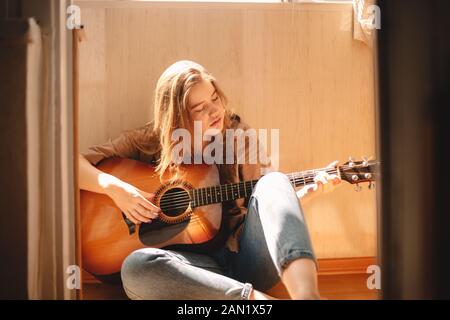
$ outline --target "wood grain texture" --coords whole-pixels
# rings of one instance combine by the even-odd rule
[[[180,59],[194,60],[202,64],[217,77],[230,101],[230,105],[254,128],[280,129],[280,171],[289,172],[324,166],[334,160],[346,161],[349,156],[375,155],[375,127],[373,53],[370,48],[352,38],[352,7],[348,4],[303,4],[175,3],[127,2],[81,1],[82,16],[86,37],[79,45],[80,69],[80,93],[79,136],[80,150],[118,135],[121,131],[141,126],[152,118],[153,91],[159,76],[167,66]],[[351,185],[343,184],[332,193],[318,196],[303,207],[317,256],[324,258],[376,256],[376,193],[365,189],[356,194]]]

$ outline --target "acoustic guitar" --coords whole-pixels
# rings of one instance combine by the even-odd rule
[[[220,184],[218,171],[216,165],[182,165],[180,179],[173,181],[167,175],[161,179],[152,165],[134,160],[119,158],[109,158],[100,162],[97,166],[101,171],[108,173],[146,192],[155,193],[153,203],[162,209],[159,217],[150,223],[135,224],[130,221],[107,195],[81,190],[80,197],[82,259],[83,269],[95,275],[110,275],[120,271],[122,262],[134,250],[147,247],[161,248],[173,245],[191,245],[202,244],[212,240],[217,234],[221,226],[222,216],[222,203],[240,198],[248,198],[258,180],[244,181],[232,184]],[[326,171],[331,174],[337,174],[343,180],[353,184],[369,182],[369,188],[372,188],[375,175],[377,162],[365,158],[361,161],[348,161],[343,165],[332,168],[323,168],[287,174],[294,188],[314,183],[314,178],[318,171]]]

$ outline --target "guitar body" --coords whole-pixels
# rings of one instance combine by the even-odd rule
[[[97,167],[102,171],[110,174],[144,191],[156,194],[153,203],[162,209],[160,217],[150,223],[135,225],[127,219],[121,211],[107,195],[81,190],[80,199],[81,223],[81,237],[83,266],[87,271],[96,275],[109,275],[120,271],[122,263],[127,256],[135,250],[147,247],[160,248],[177,244],[201,244],[213,239],[220,229],[222,213],[222,205],[218,203],[192,208],[189,203],[192,199],[189,190],[216,185],[220,184],[217,167],[213,165],[185,165],[181,167],[181,174],[178,181],[169,181],[169,176],[160,179],[153,166],[135,160],[116,158],[110,158],[102,161]]]

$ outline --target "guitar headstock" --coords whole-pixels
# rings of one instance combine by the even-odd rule
[[[338,167],[339,172],[342,180],[344,180],[351,184],[357,184],[356,190],[358,191],[362,188],[358,185],[361,183],[369,182],[369,189],[374,189],[374,182],[378,173],[378,167],[379,163],[375,160],[371,160],[366,157],[362,157],[362,161],[355,161],[350,157],[349,161]]]

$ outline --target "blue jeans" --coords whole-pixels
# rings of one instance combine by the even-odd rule
[[[294,189],[286,175],[278,172],[271,172],[262,177],[256,184],[248,204],[248,210],[239,242],[240,249],[237,253],[229,251],[225,246],[210,255],[153,248],[147,248],[134,251],[124,261],[121,271],[122,282],[126,293],[132,299],[161,299],[182,300],[189,299],[230,300],[247,300],[253,288],[262,291],[268,290],[279,281],[283,270],[292,260],[306,258],[313,260],[317,266],[317,262],[299,201]]]

